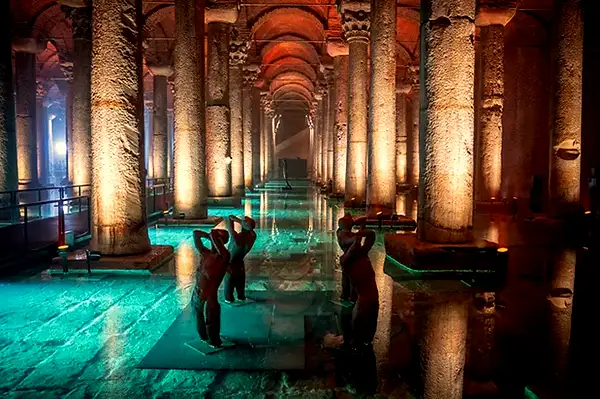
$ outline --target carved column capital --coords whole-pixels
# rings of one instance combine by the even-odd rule
[[[153,75],[158,76],[164,76],[169,77],[173,74],[174,70],[172,66],[169,64],[161,64],[147,63],[146,65],[147,67]]]
[[[67,83],[72,83],[73,81],[73,63],[72,61],[62,60],[60,63],[60,68],[63,75]]]
[[[351,0],[343,0],[338,8],[340,14],[342,26],[346,40],[349,42],[356,40],[363,41],[368,41],[370,36],[370,2]]]
[[[254,87],[255,84],[258,78],[260,71],[260,66],[256,64],[252,64],[248,65],[243,66],[243,82],[246,87],[250,88]]]
[[[480,0],[476,15],[475,24],[479,27],[494,25],[498,25],[505,26],[514,16],[521,0]]]
[[[240,66],[245,64],[248,56],[248,52],[251,46],[251,42],[240,37],[236,30],[234,28],[232,31],[232,35],[229,46],[229,62],[230,66]]]

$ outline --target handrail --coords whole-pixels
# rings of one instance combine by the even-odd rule
[[[54,199],[52,200],[40,201],[32,203],[19,204],[6,206],[0,206],[0,210],[20,209],[21,208],[28,207],[41,206],[50,204],[54,203],[74,201],[84,199],[89,199],[89,196],[76,196],[78,197],[73,197]]]
[[[15,193],[23,193],[40,191],[63,190],[67,189],[80,188],[91,187],[91,184],[84,184],[80,185],[58,186],[46,186],[37,188],[33,188],[14,190],[4,191],[0,191],[0,195],[10,194]]]

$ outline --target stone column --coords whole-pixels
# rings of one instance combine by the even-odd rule
[[[174,98],[174,215],[185,214],[186,218],[201,219],[207,216],[206,168],[205,145],[206,144],[204,70],[204,1],[186,0],[175,0],[176,42],[174,52],[175,89]]]
[[[368,163],[367,212],[374,215],[379,212],[391,215],[395,209],[396,188],[395,184],[396,178],[393,162],[390,166],[390,160],[395,160],[396,114],[396,0],[372,0],[371,53],[370,60],[371,72],[368,138]]]
[[[321,180],[322,185],[326,185],[328,181],[327,178],[327,134],[328,106],[329,102],[328,97],[327,86],[325,82],[321,82],[321,86],[320,123],[320,127],[319,148],[320,150],[319,165]]]
[[[242,120],[243,126],[243,155],[244,185],[249,189],[254,188],[253,173],[253,162],[254,152],[256,149],[253,145],[253,111],[255,107],[253,100],[254,85],[258,76],[259,68],[256,64],[243,67],[243,87],[242,91],[243,103],[243,116]]]
[[[153,168],[153,112],[154,106],[153,99],[149,98],[144,99],[143,116],[144,135],[143,139],[144,167],[144,176],[146,180],[146,184],[148,183],[148,179],[154,179]]]
[[[335,90],[333,66],[325,66],[324,71],[325,79],[327,83],[327,109],[325,131],[324,142],[325,140],[326,158],[326,182],[333,181],[334,177],[334,145],[335,141],[334,137],[335,123],[335,101],[336,97]]]
[[[46,97],[48,93],[47,87],[42,82],[38,82],[37,86],[36,95],[37,141],[37,174],[39,183],[43,186],[49,184],[49,148],[48,125],[48,119]]]
[[[552,204],[554,212],[563,213],[577,210],[580,206],[581,143],[582,103],[583,28],[581,0],[559,0],[556,5],[557,27],[555,88],[554,99],[554,112],[553,116],[554,128],[552,143],[550,191]]]
[[[348,96],[348,77],[349,49],[347,43],[340,41],[332,41],[328,43],[328,54],[334,58],[334,77],[333,79],[335,87],[334,110],[335,117],[334,122],[333,147],[333,153],[334,163],[333,168],[334,192],[343,194],[345,192],[346,180],[347,156],[347,142],[348,108],[347,104]]]
[[[92,248],[106,255],[126,255],[147,252],[150,248],[147,227],[145,199],[145,177],[143,173],[143,107],[142,54],[141,28],[143,18],[141,0],[93,0],[92,24],[94,43],[92,53],[91,91],[92,165]],[[122,25],[127,22],[127,29]]]
[[[260,112],[260,183],[261,185],[265,183],[266,175],[266,124],[266,115],[265,117],[267,102],[267,92],[260,91],[260,105],[261,103]]]
[[[367,125],[368,115],[367,111],[368,71],[368,52],[370,21],[370,3],[363,2],[342,1],[340,10],[344,35],[349,44],[348,112],[348,129],[347,164],[345,202],[346,206],[359,205],[364,204],[366,200],[367,164]]]
[[[317,180],[316,158],[317,150],[317,144],[316,140],[317,136],[317,118],[318,102],[315,94],[315,99],[311,102],[311,106],[308,117],[310,125],[310,148],[308,164],[308,176],[313,182]]]
[[[322,164],[322,152],[323,148],[322,146],[323,142],[322,125],[323,113],[322,109],[323,99],[324,98],[322,92],[320,92],[314,95],[317,103],[315,110],[315,140],[314,167],[315,181],[319,183],[323,183]]]
[[[16,112],[17,131],[18,173],[19,184],[29,187],[38,185],[37,172],[37,156],[36,91],[37,86],[36,79],[36,55],[45,49],[45,45],[32,38],[16,38],[13,42],[13,49],[15,50]]]
[[[207,139],[206,144],[207,168],[206,166],[208,193],[209,197],[228,197],[232,195],[232,167],[230,115],[229,76],[229,45],[232,25],[237,20],[238,12],[236,7],[214,7],[206,10],[205,19],[207,25],[207,62],[208,62],[206,83],[207,87],[206,112]]]
[[[243,94],[242,65],[246,62],[247,54],[250,46],[249,42],[233,37],[230,43],[229,50],[229,89],[230,97],[229,102],[230,106],[231,140],[231,156],[232,192],[234,196],[245,196],[245,184],[244,173],[245,161],[243,119]]]
[[[407,155],[408,147],[408,132],[410,127],[412,127],[412,122],[408,118],[409,114],[408,109],[409,102],[407,98],[411,91],[411,86],[402,82],[397,86],[396,93],[396,143],[395,147],[396,153],[396,184],[407,184],[407,169],[408,159]]]
[[[261,136],[262,128],[262,118],[261,95],[259,89],[254,87],[252,90],[253,105],[252,110],[252,161],[253,185],[261,184],[262,180],[261,158],[262,150],[262,140]]]
[[[68,184],[72,184],[74,177],[74,163],[73,159],[74,147],[72,130],[73,124],[73,63],[65,60],[61,62],[61,70],[64,77],[64,82],[61,86],[61,91],[65,97],[65,134],[66,156],[67,178]]]
[[[506,0],[503,5],[494,0],[484,0],[480,2],[475,24],[480,27],[481,70],[482,78],[482,96],[480,110],[480,129],[479,146],[480,172],[478,196],[480,200],[499,199],[501,195],[502,167],[502,139],[503,133],[502,119],[504,99],[504,27],[515,14],[518,1]]]
[[[419,203],[418,234],[420,240],[435,242],[466,242],[472,240],[473,194],[474,96],[475,51],[473,37],[476,0],[424,0],[421,6],[421,61],[420,76],[422,101],[420,158],[422,163],[419,190]]]
[[[415,75],[411,92],[411,106],[410,110],[411,120],[411,125],[409,129],[408,144],[408,179],[410,184],[415,186],[419,184],[420,168],[420,102],[420,86],[418,78]],[[418,74],[418,67],[414,67],[415,71],[414,73]]]
[[[170,65],[147,65],[154,76],[153,83],[153,112],[152,135],[152,164],[150,168],[154,179],[167,179],[169,174],[168,171],[168,142],[168,116],[167,112],[168,90],[168,79],[174,71]]]
[[[168,149],[167,164],[168,178],[172,178],[174,174],[173,171],[173,144],[174,146],[173,139],[174,127],[173,108],[168,108],[167,112],[167,116],[168,124],[167,122],[168,130],[167,128],[168,136]]]
[[[273,129],[273,124],[274,112],[272,108],[273,105],[270,99],[268,99],[267,104],[264,111],[264,127],[265,125],[264,134],[265,162],[265,182],[271,178],[273,170],[272,169],[272,163],[273,155],[272,151]]]
[[[453,399],[463,399],[463,382],[466,348],[469,301],[465,294],[460,293],[442,292],[432,294],[422,298],[420,293],[416,296],[415,311],[419,341],[420,363],[422,383],[422,397],[426,399],[442,398]]]
[[[13,89],[13,79],[11,41],[11,35],[7,34],[0,35],[0,191],[16,190],[18,186],[17,161],[17,145],[15,121],[15,109]],[[0,5],[0,24],[5,27],[10,26],[11,22],[10,14],[10,2],[6,1]]]
[[[91,28],[92,8],[87,6],[84,0],[68,1],[63,0],[62,2],[74,8],[67,8],[67,14],[72,22],[72,32],[74,45],[73,52],[73,65],[72,102],[72,119],[71,138],[70,142],[72,146],[72,185],[91,184],[92,169],[91,164],[91,96],[90,92],[91,66],[91,50],[92,32]]]

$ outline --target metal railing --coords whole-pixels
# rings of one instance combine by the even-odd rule
[[[60,199],[70,197],[90,196],[91,192],[91,184],[86,184],[84,185],[54,186],[50,186],[35,188],[17,190],[5,191],[0,192],[0,206],[16,206],[16,205]]]

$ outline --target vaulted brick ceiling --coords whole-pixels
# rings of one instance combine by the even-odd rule
[[[269,90],[277,99],[278,107],[307,109],[320,77],[320,64],[331,64],[332,60],[326,52],[326,41],[342,37],[342,29],[336,7],[336,0],[242,0],[240,4],[241,13],[235,27],[240,35],[252,41],[248,61],[261,65],[261,74],[257,85]],[[55,0],[10,0],[17,35],[30,33],[41,39],[46,39],[49,43],[45,51],[38,56],[40,78],[48,81],[61,82],[60,60],[68,60],[73,47],[70,23]],[[171,62],[174,43],[174,32],[175,28],[173,0],[143,0],[145,48],[145,59],[149,62]],[[398,0],[397,17],[397,47],[398,67],[401,71],[409,65],[418,63],[419,39],[419,0]],[[552,8],[552,0],[522,0],[521,8],[535,10]],[[146,87],[151,90],[151,74],[145,69]]]

